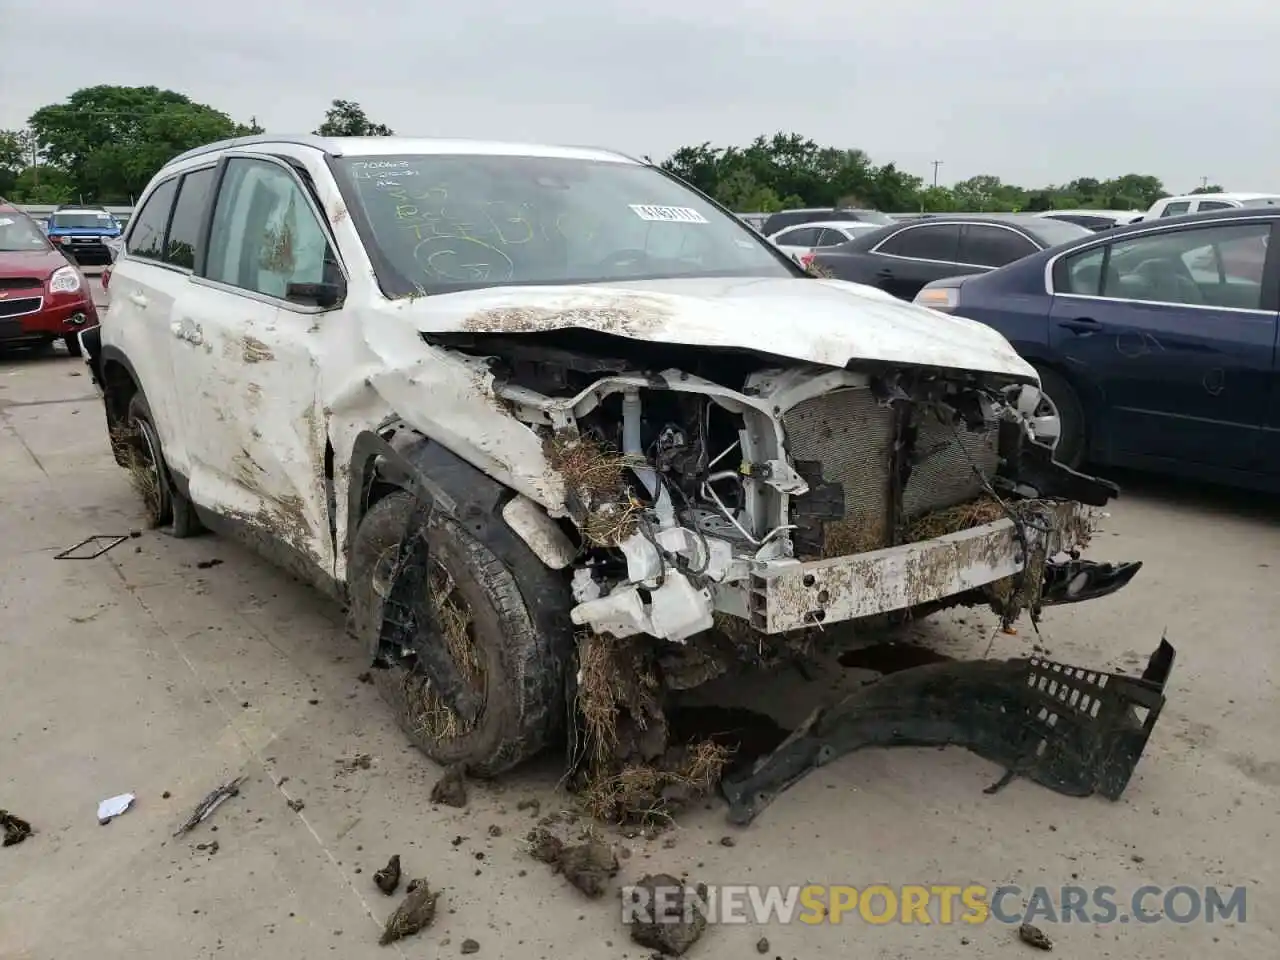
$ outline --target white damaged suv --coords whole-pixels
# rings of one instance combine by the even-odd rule
[[[1106,594],[1128,582],[1138,567],[1081,561],[1093,514],[1117,489],[1053,462],[1056,422],[1041,416],[1036,372],[992,328],[896,300],[869,288],[807,274],[726,210],[653,165],[605,150],[397,138],[256,137],[214,143],[170,160],[143,194],[109,278],[110,313],[87,345],[118,462],[132,470],[154,523],[180,537],[208,528],[239,539],[350,604],[353,627],[408,734],[435,759],[494,775],[537,752],[572,723],[584,636],[645,644],[668,659],[714,660],[709,677],[842,623],[920,615],[956,603],[990,603],[1010,622],[1023,610]],[[727,647],[702,644],[716,633],[735,638]]]

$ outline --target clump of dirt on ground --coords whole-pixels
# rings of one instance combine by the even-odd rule
[[[674,956],[681,956],[701,937],[706,928],[706,917],[703,906],[709,900],[705,884],[691,885],[667,874],[644,876],[636,885],[634,893],[640,906],[640,916],[630,921],[630,937],[636,944]]]
[[[562,841],[544,826],[538,826],[530,830],[526,837],[529,853],[535,859],[541,862],[553,865],[558,863],[564,845]]]
[[[461,766],[455,766],[449,768],[433,787],[430,796],[431,802],[458,808],[466,807],[468,799],[465,783],[464,772]]]
[[[585,513],[579,525],[584,538],[595,546],[615,546],[635,532],[643,506],[629,492],[625,472],[632,463],[632,459],[591,437],[557,433],[543,445],[548,464],[563,477],[567,490],[579,503]]]
[[[715,788],[729,755],[728,749],[711,741],[672,747],[668,742],[668,728],[661,700],[662,685],[653,642],[615,639],[587,632],[578,637],[579,666],[578,711],[583,727],[584,750],[577,785],[585,810],[596,818],[615,823],[660,822],[668,820],[672,809]]]
[[[582,843],[562,847],[556,867],[574,887],[593,899],[602,896],[610,879],[617,875],[619,868],[617,857],[609,846],[597,839],[591,838]]]
[[[608,883],[619,871],[618,859],[611,847],[589,832],[583,842],[568,845],[545,826],[539,825],[527,833],[526,843],[529,854],[535,859],[551,866],[584,894],[594,899],[603,895]]]
[[[388,919],[379,942],[386,945],[418,932],[433,923],[436,913],[436,907],[439,893],[431,890],[426,880],[418,878],[410,884],[406,897]]]
[[[32,828],[30,823],[5,810],[0,809],[0,828],[3,828],[3,846],[11,846],[22,842],[32,834]]]

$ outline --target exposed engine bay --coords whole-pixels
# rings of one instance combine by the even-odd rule
[[[677,643],[711,628],[717,614],[739,618],[761,633],[777,634],[948,601],[1031,569],[1042,579],[1049,560],[1087,544],[1092,512],[1117,492],[1111,485],[1070,471],[1051,460],[1057,418],[1036,415],[1042,395],[1033,384],[987,384],[974,374],[894,369],[866,373],[811,367],[773,366],[752,354],[688,350],[580,332],[569,350],[563,332],[549,342],[536,335],[434,335],[429,342],[485,360],[498,402],[541,435],[548,464],[564,479],[567,520],[559,529],[573,542],[558,553],[564,566],[573,563],[574,624],[619,638],[642,634]],[[1037,612],[1044,597],[1039,582],[1019,600],[1006,597],[1006,617],[1025,607]],[[1096,596],[1101,583],[1090,569],[1071,579],[1074,590]],[[964,505],[948,530],[927,522]],[[616,356],[624,342],[631,357]]]

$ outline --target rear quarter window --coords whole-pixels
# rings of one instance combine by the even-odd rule
[[[178,183],[176,176],[162,183],[149,195],[142,208],[132,219],[130,232],[126,242],[126,249],[131,256],[159,261],[163,259],[165,237]]]
[[[194,269],[195,254],[200,227],[214,179],[214,167],[187,173],[183,178],[169,229],[164,259],[168,263],[188,269]]]

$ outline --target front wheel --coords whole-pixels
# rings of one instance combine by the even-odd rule
[[[1068,381],[1053,369],[1045,367],[1037,367],[1042,389],[1059,421],[1059,437],[1054,453],[1054,459],[1072,469],[1077,469],[1083,463],[1087,449],[1087,430],[1084,409],[1077,393]]]
[[[130,475],[130,482],[142,500],[149,524],[153,527],[161,528],[175,538],[187,538],[200,532],[201,528],[192,504],[173,484],[164,456],[160,439],[148,404],[140,392],[135,392],[129,400],[124,428],[121,435],[111,438]]]
[[[461,764],[474,776],[495,776],[540,752],[562,727],[565,708],[564,691],[566,665],[549,636],[539,630],[510,570],[486,547],[449,519],[432,523],[427,532],[432,571],[428,587],[436,625],[422,625],[416,643],[443,644],[458,671],[482,705],[473,721],[465,723],[436,698],[429,679],[416,665],[412,652],[373,672],[378,687],[412,742],[441,766]],[[352,542],[347,583],[353,633],[367,651],[375,652],[392,575],[416,502],[411,494],[396,491],[375,503],[362,520]]]

